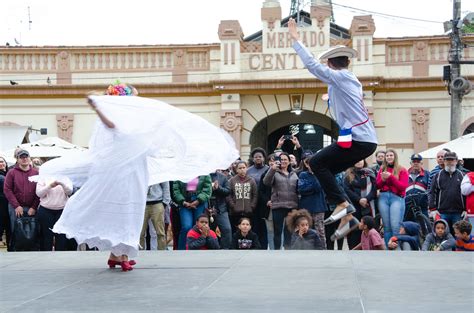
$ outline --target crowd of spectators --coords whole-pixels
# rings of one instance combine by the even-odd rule
[[[313,174],[309,161],[315,155],[310,151],[304,151],[295,136],[283,136],[278,142],[276,151],[267,156],[265,149],[257,148],[252,151],[248,162],[238,159],[230,167],[185,182],[177,181],[160,183],[149,187],[140,242],[141,248],[149,250],[184,249],[342,249],[342,242],[333,234],[337,226],[323,224],[334,208],[328,205],[319,181]],[[455,152],[447,150],[438,151],[436,167],[430,171],[424,167],[422,155],[413,154],[410,159],[411,167],[407,169],[400,165],[397,151],[393,149],[375,152],[375,163],[369,166],[366,160],[361,160],[344,172],[337,174],[337,180],[356,209],[354,216],[362,222],[346,237],[348,249],[366,250],[474,251],[474,243],[472,227],[474,220],[474,173],[465,169]],[[45,183],[32,182],[27,178],[37,174],[43,160],[31,159],[28,151],[19,149],[16,153],[16,163],[10,169],[4,157],[0,157],[0,233],[8,251],[19,251],[15,245],[15,228],[22,217],[35,217],[39,226],[39,249],[43,251],[88,249],[63,235],[50,231],[75,190],[73,185],[56,181]],[[422,234],[416,214],[423,214],[430,223],[430,233]],[[290,144],[295,153],[289,154],[281,149],[284,144]],[[417,201],[408,201],[410,197]]]

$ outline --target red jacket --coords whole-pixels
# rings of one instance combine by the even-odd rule
[[[187,233],[186,250],[199,250],[218,249],[220,248],[217,237],[216,233],[210,229],[208,237],[202,237],[200,232],[196,225]]]
[[[409,177],[408,172],[405,168],[401,167],[398,176],[398,180],[393,174],[385,181],[382,180],[381,174],[383,170],[382,167],[378,172],[376,180],[377,188],[382,192],[389,191],[401,197],[405,197],[406,189],[408,186]],[[387,168],[387,172],[393,173],[393,168]]]
[[[464,178],[463,183],[464,183],[466,179],[470,180],[469,181],[467,185],[462,184],[461,187],[462,192],[466,197],[466,210],[469,215],[474,215],[474,192],[468,193],[466,193],[473,189],[474,183],[474,172],[470,172],[466,174],[467,178],[466,177]],[[465,191],[462,190],[465,189]]]
[[[26,171],[21,170],[17,164],[13,169],[8,172],[5,178],[4,187],[4,194],[11,206],[15,208],[19,206],[32,208],[37,209],[39,204],[39,198],[36,194],[36,183],[28,181],[28,177],[38,175],[38,170],[30,166],[30,170]]]

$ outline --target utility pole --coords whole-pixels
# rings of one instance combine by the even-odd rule
[[[449,62],[451,65],[451,82],[458,81],[456,79],[460,77],[460,62],[462,50],[462,44],[460,35],[462,24],[460,23],[461,19],[461,0],[453,0],[453,14],[451,38],[451,47],[449,53]],[[460,134],[460,130],[462,109],[462,101],[463,91],[456,88],[451,88],[451,109],[450,132],[450,139],[452,140],[458,138]]]
[[[300,26],[300,0],[297,0],[297,25]]]

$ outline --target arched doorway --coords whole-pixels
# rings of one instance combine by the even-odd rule
[[[283,111],[269,116],[258,122],[251,131],[250,140],[251,150],[257,147],[261,147],[271,153],[275,148],[279,139],[283,135],[294,134],[299,140],[304,150],[311,150],[314,152],[331,143],[333,139],[337,137],[338,126],[331,118],[317,112],[305,111],[300,115],[296,115],[288,111]],[[283,147],[283,150],[290,152],[293,147],[288,141]]]
[[[467,126],[463,133],[463,135],[468,135],[466,134],[474,133],[474,123],[472,123],[468,126]]]

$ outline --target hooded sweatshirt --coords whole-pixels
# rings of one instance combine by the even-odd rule
[[[30,167],[27,171],[23,171],[17,164],[13,169],[8,172],[5,178],[4,187],[4,194],[11,206],[15,208],[19,206],[32,208],[36,210],[40,202],[39,198],[36,194],[36,183],[28,180],[30,176],[38,175],[38,170],[30,166]]]
[[[448,223],[445,220],[441,219],[435,222],[434,224],[432,233],[428,234],[423,244],[422,249],[424,251],[432,251],[439,246],[440,251],[451,251],[455,248],[456,242],[453,236],[451,235]],[[441,223],[445,225],[445,230],[444,234],[440,237],[436,234],[435,229],[437,224]]]
[[[404,235],[398,235],[396,236],[399,242],[405,242],[409,243],[413,251],[414,250],[420,250],[420,243],[419,234],[420,228],[419,224],[414,222],[408,221],[404,222],[402,222],[401,225],[405,230],[406,234]]]
[[[254,179],[248,175],[243,178],[237,175],[229,180],[230,194],[228,199],[230,215],[238,215],[251,216],[254,212],[257,205],[258,198],[258,194],[257,185]]]

